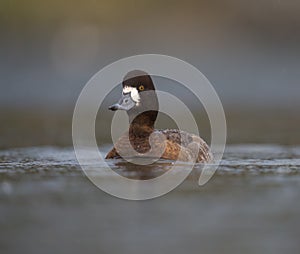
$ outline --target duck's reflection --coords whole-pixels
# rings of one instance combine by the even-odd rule
[[[113,170],[120,175],[127,178],[131,179],[142,180],[146,180],[158,177],[167,172],[172,166],[172,162],[164,160],[162,162],[161,160],[157,161],[153,159],[149,158],[142,158],[144,159],[136,158],[128,158],[125,160],[121,159],[114,163],[115,168],[114,166]]]

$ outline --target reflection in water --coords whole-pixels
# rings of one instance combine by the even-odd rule
[[[132,179],[141,180],[145,180],[154,178],[159,176],[163,174],[167,171],[172,167],[172,162],[168,162],[164,163],[155,162],[151,164],[151,159],[146,159],[147,161],[143,160],[143,163],[148,163],[149,161],[149,165],[141,165],[135,164],[129,161],[119,161],[113,164],[115,165],[112,169],[117,173],[122,176]]]
[[[174,162],[167,160],[159,160],[157,161],[150,158],[141,158],[142,163],[150,163],[147,165],[139,165],[132,162],[127,158],[128,161],[121,160],[121,159],[117,161],[110,164],[111,168],[117,173],[122,176],[132,179],[141,180],[146,180],[155,178],[161,176],[172,168],[174,174],[178,173],[182,170],[184,170],[184,166],[189,163],[181,162],[174,166]],[[194,177],[192,178],[199,177],[203,166],[201,163],[197,163],[194,168],[189,177],[189,178]],[[135,157],[133,162],[137,163],[137,159]]]

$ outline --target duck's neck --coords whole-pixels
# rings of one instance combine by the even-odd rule
[[[143,112],[143,113],[136,116],[132,115],[129,116],[130,125],[129,130],[129,135],[132,137],[143,137],[147,138],[154,130],[154,126],[157,116],[158,112],[156,111],[146,111],[148,112]]]

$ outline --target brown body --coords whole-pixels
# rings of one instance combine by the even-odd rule
[[[124,155],[128,157],[138,156],[142,156],[147,152],[152,155],[153,158],[157,158],[158,156],[163,159],[171,160],[203,162],[203,163],[212,161],[212,155],[208,146],[204,140],[197,136],[189,133],[177,130],[155,130],[154,133],[158,132],[164,135],[165,139],[157,138],[159,139],[154,140],[154,146],[151,147],[149,143],[149,137],[136,137],[128,135],[128,133],[122,135],[115,145],[115,147],[107,154],[106,159],[120,158],[121,156],[117,151]],[[129,146],[133,148],[136,152],[135,155],[129,152]],[[159,156],[161,153],[161,149],[165,149],[161,156]]]

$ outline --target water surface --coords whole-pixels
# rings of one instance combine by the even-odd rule
[[[232,145],[227,147],[223,161],[213,178],[206,185],[199,187],[196,182],[202,165],[197,165],[190,177],[176,189],[168,194],[157,199],[145,201],[127,201],[112,197],[95,187],[85,176],[77,162],[72,148],[36,147],[5,150],[0,151],[0,246],[4,253],[52,253],[56,252],[71,253],[149,253],[157,252],[187,253],[298,253],[300,246],[298,239],[300,231],[300,207],[299,203],[300,183],[300,146],[252,145]],[[118,173],[135,178],[152,177],[169,169],[173,164],[168,161],[162,161],[150,167],[144,172],[120,160],[108,162]],[[104,169],[102,177],[114,182]],[[102,147],[103,152],[110,147]]]

